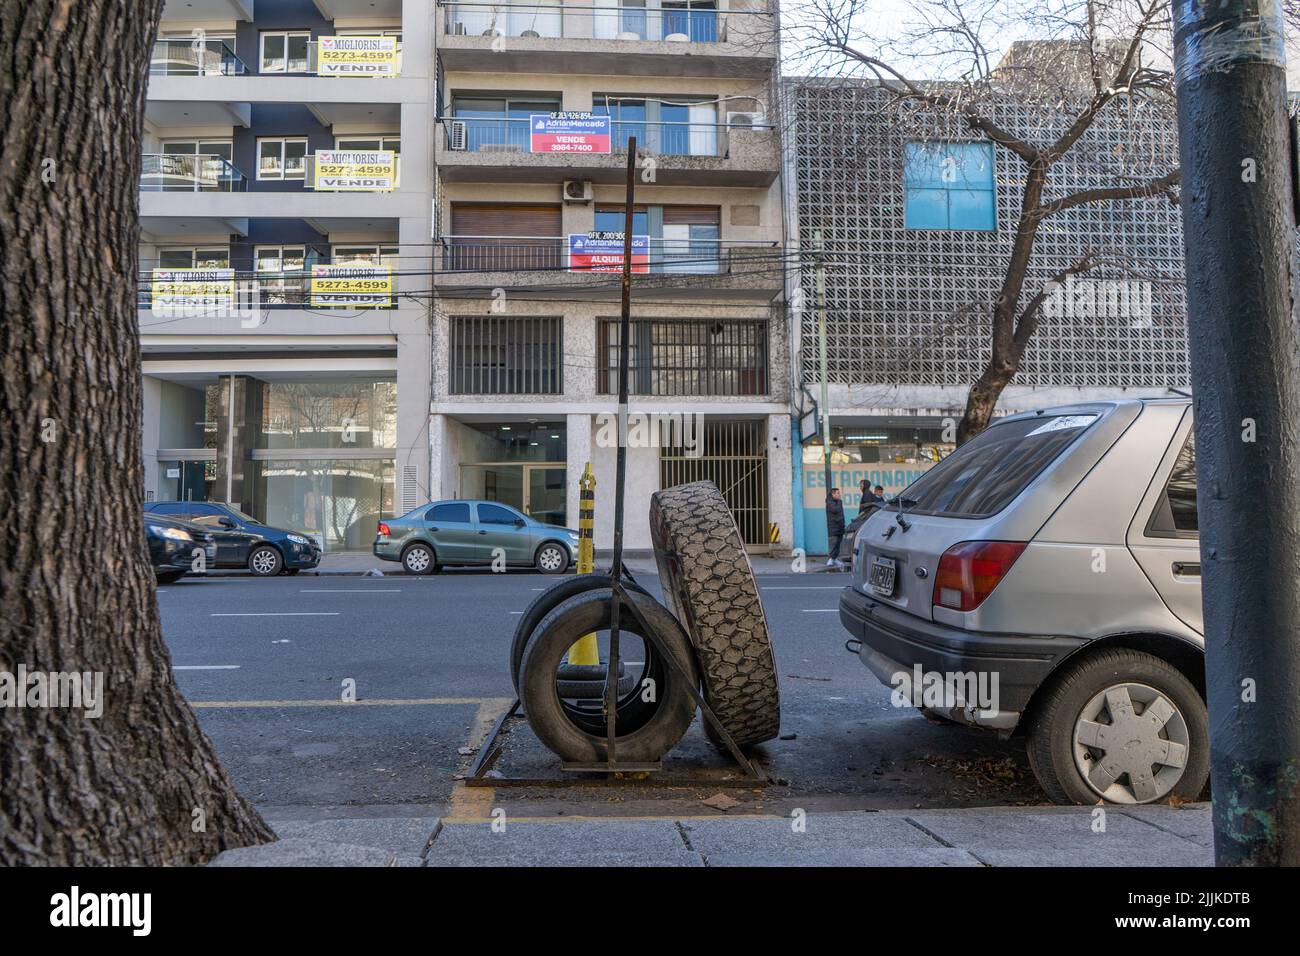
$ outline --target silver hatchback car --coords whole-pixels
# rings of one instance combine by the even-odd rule
[[[840,596],[840,620],[855,638],[846,644],[881,681],[893,687],[894,703],[970,725],[1026,737],[1030,762],[1042,787],[1057,803],[1138,803],[1199,798],[1207,782],[1209,763],[1193,430],[1190,400],[1092,402],[1003,418],[939,463],[861,526],[853,543],[853,583]]]

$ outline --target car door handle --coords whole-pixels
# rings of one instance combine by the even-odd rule
[[[1201,567],[1200,563],[1192,562],[1173,562],[1172,569],[1175,576],[1201,577]]]
[[[480,530],[479,529],[478,534],[483,535],[487,535],[489,531],[485,530]]]
[[[433,532],[437,532],[441,529],[435,526],[429,528],[429,531]]]

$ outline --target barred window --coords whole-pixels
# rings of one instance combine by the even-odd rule
[[[644,319],[632,321],[629,355],[629,393],[654,396],[702,395],[733,396],[764,395],[768,390],[768,326],[764,320],[694,320]],[[598,333],[598,391],[607,394],[617,393],[620,333],[619,320],[601,320]]]
[[[482,395],[487,394],[561,394],[563,387],[562,377],[563,349],[562,319],[558,317],[507,318],[503,317],[455,316],[450,321],[450,390],[452,394]]]

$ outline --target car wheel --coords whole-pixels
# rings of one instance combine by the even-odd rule
[[[1181,672],[1158,657],[1134,650],[1117,649],[1100,652],[1069,668],[1049,686],[1030,728],[1028,747],[1030,763],[1041,786],[1055,802],[1065,804],[1146,804],[1172,799],[1195,800],[1200,797],[1209,775],[1208,720],[1204,699]]]
[[[174,583],[182,578],[186,572],[183,570],[170,570],[172,571],[156,572],[156,580],[158,584],[166,585]]]
[[[422,544],[413,544],[402,553],[402,564],[407,573],[415,575],[430,575],[436,570],[435,554],[429,546]]]
[[[540,548],[535,557],[535,566],[538,571],[544,574],[559,574],[567,570],[569,563],[569,556],[563,547],[553,543],[547,543]]]
[[[268,545],[256,547],[249,555],[248,564],[249,569],[255,576],[273,576],[279,574],[283,567],[283,561],[278,549]]]

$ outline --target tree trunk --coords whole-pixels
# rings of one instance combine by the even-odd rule
[[[16,677],[18,670],[102,675],[102,715],[69,706],[0,706],[0,865],[178,864],[202,862],[223,849],[274,839],[266,825],[233,788],[191,709],[173,683],[169,654],[163,642],[142,525],[141,386],[135,303],[141,130],[149,59],[163,0],[0,0],[0,359],[0,671]]]

